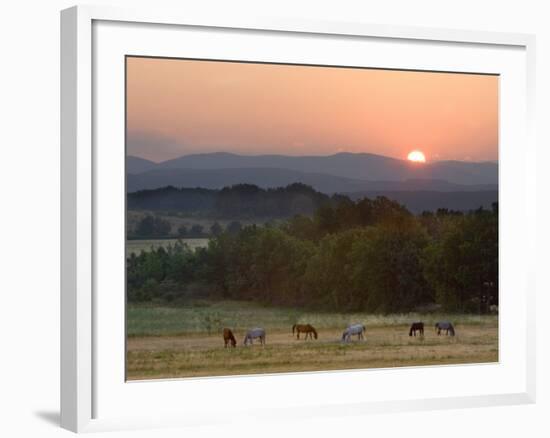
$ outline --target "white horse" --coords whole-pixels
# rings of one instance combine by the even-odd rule
[[[360,340],[365,339],[363,335],[366,330],[366,327],[362,324],[355,324],[347,327],[345,331],[343,332],[342,339],[343,342],[347,342],[351,340],[351,336],[354,335],[358,335],[358,339]]]
[[[251,345],[252,343],[253,345],[253,339],[259,338],[260,342],[263,346],[265,344],[265,340],[266,334],[265,329],[261,328],[255,328],[248,331],[244,339],[244,345],[247,345],[249,341]]]
[[[453,326],[450,322],[446,321],[442,321],[444,322],[438,322],[435,324],[435,328],[438,336],[439,336],[444,329],[446,331],[446,335],[455,336],[455,330]]]

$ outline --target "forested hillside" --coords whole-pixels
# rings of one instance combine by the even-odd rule
[[[450,311],[471,312],[486,312],[491,304],[498,304],[498,209],[496,203],[490,210],[480,209],[466,213],[444,210],[415,215],[396,202],[382,198],[354,201],[344,198],[335,199],[319,198],[319,205],[312,216],[295,215],[279,226],[247,226],[235,232],[224,231],[210,238],[207,248],[192,250],[183,243],[128,257],[127,265],[128,297],[130,302],[177,302],[199,297],[208,298],[246,300],[266,304],[340,311],[403,312],[410,311],[421,305],[439,305]],[[228,197],[226,211],[236,212],[243,206]],[[257,187],[249,195],[254,199]]]

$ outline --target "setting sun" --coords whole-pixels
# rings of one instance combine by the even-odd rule
[[[414,162],[422,162],[422,163],[426,162],[426,158],[424,154],[420,151],[416,150],[411,152],[410,152],[407,157],[408,160]]]

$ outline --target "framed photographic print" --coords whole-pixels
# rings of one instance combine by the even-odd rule
[[[77,6],[62,13],[62,426],[75,431],[197,424],[231,421],[235,415],[261,418],[298,412],[303,416],[409,410],[423,408],[526,403],[534,401],[534,318],[531,277],[535,223],[527,212],[534,208],[534,145],[531,137],[534,43],[532,36],[328,22],[195,16]],[[304,395],[289,399],[290,390]]]

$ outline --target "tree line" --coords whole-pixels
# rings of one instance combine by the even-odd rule
[[[466,312],[486,312],[491,304],[498,304],[498,207],[496,203],[491,210],[481,209],[464,213],[442,209],[415,215],[397,203],[383,197],[354,201],[341,197],[319,207],[312,216],[296,215],[280,225],[246,226],[235,232],[222,231],[209,239],[208,247],[191,250],[184,242],[131,256],[127,260],[128,301],[171,302],[199,296],[211,298],[245,300],[271,305],[334,311],[405,312],[427,305],[439,305],[447,311]]]
[[[296,183],[283,187],[264,189],[252,184],[238,184],[217,190],[200,188],[176,188],[172,186],[150,190],[143,190],[127,194],[127,206],[128,210],[175,211],[189,213],[200,213],[207,217],[240,219],[247,218],[286,218],[296,215],[311,215],[322,205],[331,203],[331,197],[315,190],[311,187],[301,183]]]

